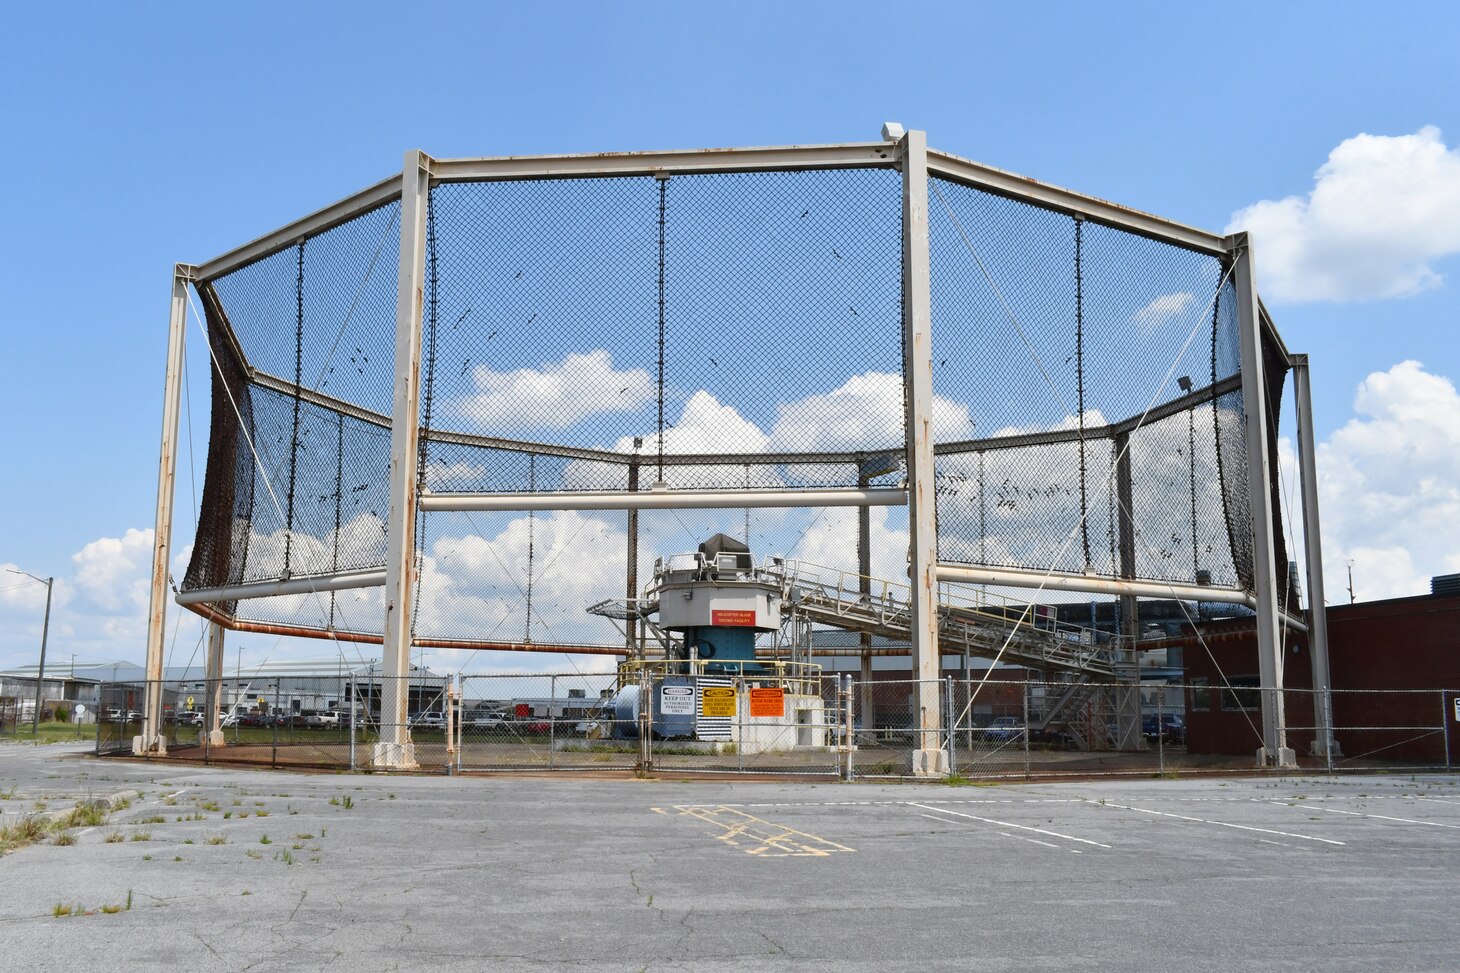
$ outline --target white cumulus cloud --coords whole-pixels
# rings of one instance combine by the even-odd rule
[[[1132,320],[1141,332],[1148,335],[1167,322],[1181,315],[1195,301],[1195,296],[1189,292],[1174,292],[1161,295],[1155,298],[1132,315]]]
[[[623,412],[636,410],[654,397],[654,383],[647,371],[639,368],[616,370],[609,352],[599,349],[583,354],[575,353],[542,368],[499,372],[479,365],[471,373],[476,393],[458,403],[459,410],[477,424],[488,429],[543,428],[564,429],[589,416],[609,412]]]
[[[1285,301],[1343,301],[1406,296],[1441,284],[1442,277],[1435,264],[1460,251],[1460,149],[1447,149],[1439,129],[1429,125],[1410,135],[1392,136],[1360,134],[1339,144],[1316,173],[1314,187],[1306,194],[1258,202],[1234,213],[1226,232],[1246,230],[1252,233],[1260,288],[1270,299]]]

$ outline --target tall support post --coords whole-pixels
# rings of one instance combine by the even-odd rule
[[[1129,646],[1118,669],[1120,683],[1131,683],[1133,688],[1116,687],[1114,705],[1116,719],[1116,749],[1123,751],[1142,751],[1147,749],[1141,725],[1139,682],[1139,658],[1136,645],[1140,632],[1138,598],[1133,595],[1121,595],[1119,599],[1120,631]],[[1116,487],[1118,567],[1121,578],[1132,581],[1136,576],[1136,550],[1133,508],[1133,480],[1129,434],[1123,433],[1115,437],[1113,445],[1116,457]]]
[[[870,507],[863,505],[858,507],[858,583],[859,597],[870,608],[871,597]],[[861,698],[859,709],[867,728],[875,727],[873,672],[871,649],[873,636],[864,631],[860,636],[861,649],[859,673]],[[869,488],[871,480],[863,468],[859,471],[858,486],[862,489]]]
[[[1309,597],[1309,643],[1317,734],[1313,751],[1315,755],[1331,757],[1334,745],[1332,715],[1331,678],[1329,663],[1326,611],[1315,453],[1316,431],[1313,426],[1309,361],[1307,354],[1291,355],[1297,407],[1297,427],[1307,578]]]
[[[225,632],[222,626],[215,622],[209,625],[208,642],[205,669],[204,718],[200,735],[204,744],[211,748],[225,746],[226,742],[221,723],[223,668]]]
[[[1257,602],[1257,629],[1263,724],[1263,747],[1256,753],[1260,766],[1292,767],[1296,765],[1294,753],[1287,745],[1282,692],[1282,664],[1274,554],[1272,492],[1272,474],[1267,447],[1269,430],[1261,336],[1260,310],[1254,276],[1252,244],[1247,233],[1237,233],[1225,239],[1233,261],[1233,278],[1237,295],[1241,349],[1242,383],[1248,468],[1249,503],[1254,544],[1254,572]]]
[[[407,719],[409,701],[405,679],[409,676],[415,565],[415,528],[418,496],[419,386],[424,296],[425,245],[430,159],[415,149],[405,154],[402,176],[401,222],[389,487],[390,494],[382,655],[383,679],[379,742],[374,746],[373,763],[378,767],[404,769],[417,767]]]
[[[133,741],[134,754],[165,753],[166,745],[162,735],[162,678],[174,492],[185,345],[185,334],[188,288],[194,270],[190,265],[177,264],[173,276],[168,351],[164,388],[163,414],[153,549],[153,559],[145,661],[146,683],[142,731]]]
[[[912,756],[912,775],[942,777],[949,773],[948,755],[941,740],[942,725],[937,610],[936,548],[930,265],[928,213],[928,180],[926,132],[910,130],[902,138],[903,210],[903,330],[905,373],[906,466],[908,481],[910,608],[910,645],[918,688],[916,722],[918,745]]]
[[[626,650],[627,658],[634,658],[638,636],[639,620],[637,614],[638,580],[639,512],[637,508],[629,508],[626,521],[627,545],[626,598],[628,602],[625,623]],[[629,464],[628,475],[628,489],[631,494],[639,490],[639,461],[637,449],[641,442],[636,436],[635,445],[636,451]]]

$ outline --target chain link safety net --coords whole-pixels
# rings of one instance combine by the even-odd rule
[[[784,490],[897,485],[904,477],[903,355],[901,337],[901,177],[891,169],[855,169],[681,176],[442,183],[429,193],[423,275],[419,485],[434,494],[569,492],[676,489]],[[382,568],[385,564],[399,203],[392,203],[199,286],[214,361],[213,421],[203,518],[184,589]],[[716,532],[750,537],[757,551],[855,561],[855,510],[803,508],[655,512],[421,513],[417,518],[415,641],[441,647],[532,647],[622,651],[626,635],[585,608],[627,594],[632,528],[641,590],[657,557],[693,548]],[[379,587],[233,601],[214,608],[235,625],[377,638],[384,605]],[[873,528],[905,536],[901,511],[876,510]],[[881,544],[877,564],[900,574],[904,555],[886,556]]]
[[[936,478],[939,558],[956,563],[1253,589],[1254,582],[1236,287],[1220,259],[934,177],[929,192]],[[1286,365],[1276,350],[1265,346],[1269,403],[1279,402]],[[1280,527],[1275,523],[1279,565],[1286,563]],[[1275,464],[1276,411],[1269,451]]]
[[[428,494],[532,494],[691,488],[742,491],[896,486],[905,479],[901,174],[890,168],[437,183],[429,193],[422,270],[419,487]],[[1252,589],[1253,574],[1236,290],[1223,260],[935,178],[929,193],[938,543],[943,561]],[[200,524],[183,590],[382,569],[385,565],[401,205],[393,201],[198,285],[213,361],[211,437]],[[908,523],[904,508],[871,508],[863,569],[855,508],[417,513],[413,640],[422,647],[624,652],[633,634],[588,607],[641,594],[656,559],[693,548],[717,532],[745,538],[755,552],[904,580]],[[203,609],[236,628],[378,640],[385,606],[381,587],[236,600]],[[1284,359],[1267,343],[1268,402],[1280,402]]]

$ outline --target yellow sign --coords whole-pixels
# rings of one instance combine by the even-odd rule
[[[186,699],[186,705],[189,710],[194,708],[195,701],[193,696],[188,696]]]
[[[736,713],[736,690],[732,687],[706,686],[701,688],[701,715],[707,717],[734,717]]]
[[[260,711],[264,711],[268,705],[266,698],[262,697],[258,697],[257,701],[257,705]]]

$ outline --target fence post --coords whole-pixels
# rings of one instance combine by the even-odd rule
[[[1030,766],[1029,702],[1029,691],[1028,672],[1026,669],[1022,695],[1022,727],[1023,745],[1024,775],[1026,780],[1031,779]]]
[[[549,769],[555,769],[555,747],[557,715],[556,674],[552,674],[550,678],[549,736]]]
[[[954,706],[953,676],[945,676],[945,711],[947,715],[947,745],[949,760],[949,775],[957,775],[957,764],[955,744],[957,715]]]
[[[1441,708],[1441,718],[1445,750],[1445,757],[1446,771],[1450,772],[1452,768],[1450,745],[1449,723],[1450,717],[1445,690],[1440,690]]]
[[[276,768],[277,762],[279,702],[281,678],[276,677],[274,702],[271,713],[272,735],[272,744],[271,767]]]
[[[357,769],[356,745],[357,717],[359,702],[358,669],[351,677],[350,709],[349,726],[349,765],[352,772]]]
[[[1164,741],[1165,731],[1163,719],[1164,701],[1164,683],[1156,691],[1156,721],[1155,725],[1157,738],[1158,760],[1158,772],[1164,777],[1165,772],[1164,761]],[[1139,695],[1139,686],[1136,691]]]

